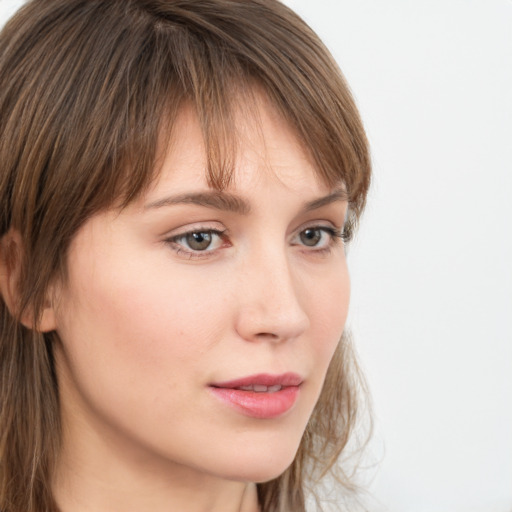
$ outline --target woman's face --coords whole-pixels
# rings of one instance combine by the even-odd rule
[[[285,122],[261,99],[259,126],[246,122],[233,184],[221,194],[210,189],[205,179],[206,162],[200,127],[191,109],[182,109],[171,149],[165,157],[160,177],[146,194],[124,210],[99,213],[86,222],[71,244],[68,261],[69,279],[58,291],[54,308],[56,329],[60,338],[55,354],[63,416],[64,450],[98,465],[99,472],[114,460],[177,469],[241,481],[265,481],[280,475],[293,460],[304,430],[320,392],[330,360],[343,331],[349,300],[349,281],[342,239],[337,236],[343,227],[347,206],[341,188],[327,188],[318,178],[310,160]]]

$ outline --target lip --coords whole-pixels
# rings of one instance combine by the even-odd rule
[[[280,385],[284,387],[293,386],[299,386],[303,381],[302,377],[295,373],[289,372],[279,375],[265,374],[263,373],[232,380],[223,382],[213,383],[209,385],[218,388],[235,388],[244,386],[257,385],[271,386]]]
[[[291,409],[298,398],[303,380],[299,374],[289,372],[281,375],[259,374],[228,381],[213,383],[208,386],[214,396],[244,415],[260,419],[271,419],[281,416]],[[261,392],[238,389],[239,387],[258,386],[282,386],[279,391],[265,391]]]

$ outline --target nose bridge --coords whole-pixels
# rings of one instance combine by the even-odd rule
[[[246,339],[252,340],[259,339],[285,340],[295,338],[305,331],[309,325],[309,318],[301,300],[303,297],[297,275],[293,272],[289,257],[284,247],[270,246],[265,246],[253,254],[246,260],[242,274],[243,280],[239,305],[237,328],[238,332]]]

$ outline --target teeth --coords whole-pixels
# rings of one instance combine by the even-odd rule
[[[236,389],[239,389],[245,391],[255,391],[254,387],[250,385],[251,386],[242,386]],[[265,390],[266,392],[266,388],[265,386]]]
[[[281,390],[283,386],[279,385],[268,386],[262,385],[250,385],[248,386],[241,386],[237,388],[237,389],[245,391],[262,392],[266,392],[273,393]]]

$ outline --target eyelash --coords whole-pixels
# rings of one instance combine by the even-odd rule
[[[208,228],[204,229],[198,228],[171,237],[164,240],[178,255],[185,256],[189,259],[196,259],[207,258],[218,251],[227,240],[227,230],[220,230]],[[344,244],[347,239],[344,231],[338,229],[330,226],[318,225],[312,225],[304,228],[294,236],[294,239],[298,237],[303,233],[309,230],[316,231],[320,231],[328,235],[330,239],[325,247],[317,248],[298,243],[293,245],[302,245],[309,252],[316,254],[328,254],[334,247],[340,243]],[[221,244],[218,248],[201,250],[196,250],[184,247],[184,242],[188,236],[197,234],[200,235],[207,235],[220,237]]]
[[[203,251],[186,248],[180,241],[184,241],[187,236],[198,234],[206,234],[218,236],[225,244],[226,234],[227,230],[220,230],[208,228],[204,229],[198,228],[200,229],[194,229],[169,238],[165,240],[178,255],[186,256],[191,259],[207,258],[217,251],[218,249],[203,250]]]

